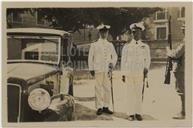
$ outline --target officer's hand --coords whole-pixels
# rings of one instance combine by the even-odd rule
[[[166,54],[168,57],[172,57],[172,50],[169,49],[169,47],[166,47]]]
[[[144,68],[144,76],[146,77],[148,73],[148,69],[146,68]]]
[[[91,73],[90,74],[94,77],[95,75],[95,71],[93,70],[89,72]]]
[[[125,75],[122,76],[122,81],[125,82]]]
[[[150,83],[146,82],[146,88],[149,88],[149,84]]]
[[[109,69],[113,69],[113,64],[111,63],[109,63]]]

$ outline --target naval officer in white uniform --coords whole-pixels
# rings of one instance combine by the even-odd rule
[[[126,92],[127,96],[126,98],[128,103],[127,104],[127,112],[129,116],[129,120],[135,120],[141,121],[142,119],[142,94],[143,84],[144,74],[147,75],[150,65],[150,51],[149,46],[141,41],[141,39],[142,31],[145,29],[142,22],[138,23],[135,23],[130,25],[130,30],[124,32],[121,36],[121,38],[126,39],[127,43],[124,46],[122,52],[121,65],[121,69],[123,73],[123,81],[126,82],[127,88]]]
[[[99,115],[103,114],[101,113],[113,114],[113,112],[109,109],[111,101],[111,86],[110,79],[108,75],[109,70],[113,68],[116,64],[117,60],[117,55],[114,47],[112,43],[110,43],[107,39],[110,27],[111,26],[102,24],[97,27],[97,28],[99,31],[99,40],[91,44],[89,51],[88,61],[89,69],[90,72],[93,77],[95,77],[96,83],[95,87],[96,101],[96,106],[97,110],[96,114]]]

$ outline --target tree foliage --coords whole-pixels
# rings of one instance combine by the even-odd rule
[[[159,10],[161,8],[137,8],[131,7],[129,8],[46,8],[30,9],[33,15],[33,10],[37,10],[38,14],[38,18],[40,19],[46,16],[48,20],[50,20],[51,21],[53,17],[55,17],[57,21],[57,25],[61,27],[62,29],[67,31],[72,29],[79,24],[78,26],[79,28],[83,28],[85,24],[90,25],[94,25],[95,27],[100,24],[102,23],[111,25],[111,28],[110,33],[114,39],[119,34],[124,27],[129,25],[132,23],[141,21],[144,17],[148,17],[152,15],[155,11]],[[13,11],[24,11],[27,9],[19,9],[21,10],[15,9],[9,9],[7,12],[8,14]]]

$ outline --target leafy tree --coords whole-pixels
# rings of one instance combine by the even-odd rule
[[[111,28],[110,33],[114,39],[115,39],[117,35],[121,32],[124,27],[128,26],[133,23],[141,21],[144,17],[148,17],[152,15],[155,11],[159,10],[161,8],[64,8],[40,8],[42,9],[37,9],[39,10],[39,14],[44,15],[48,15],[48,16],[50,20],[52,16],[55,16],[58,21],[58,25],[63,27],[62,28],[65,30],[71,30],[76,27],[83,28],[83,24],[94,25],[95,27],[102,23],[111,25]]]
[[[42,8],[34,9],[36,8],[30,9],[8,9],[7,11],[7,15],[12,12],[19,11],[21,12],[26,10],[30,10],[33,15],[36,10],[38,13],[38,18],[41,19],[45,17],[46,16],[49,21],[52,21],[53,16],[56,20],[57,26],[64,30],[68,31],[70,30],[84,28],[85,24],[97,26],[102,23],[111,25],[111,28],[110,33],[114,39],[115,39],[120,32],[121,32],[124,27],[128,26],[132,23],[141,21],[144,17],[148,17],[152,15],[155,11],[159,10],[161,8],[138,8],[131,7],[127,8]]]

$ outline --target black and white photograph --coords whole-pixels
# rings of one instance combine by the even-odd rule
[[[192,122],[192,58],[191,54],[192,48],[191,40],[192,34],[191,28],[192,22],[192,17],[191,4],[185,2],[179,3],[128,3],[105,2],[97,3],[92,2],[82,3],[70,3],[64,2],[58,3],[54,2],[3,2],[3,39],[2,43],[3,71],[3,82],[2,86],[3,94],[3,114],[2,116],[4,125],[9,126],[22,125],[26,126],[35,124],[52,126],[52,125],[64,127],[70,126],[111,127],[142,126],[156,126],[190,127]]]

